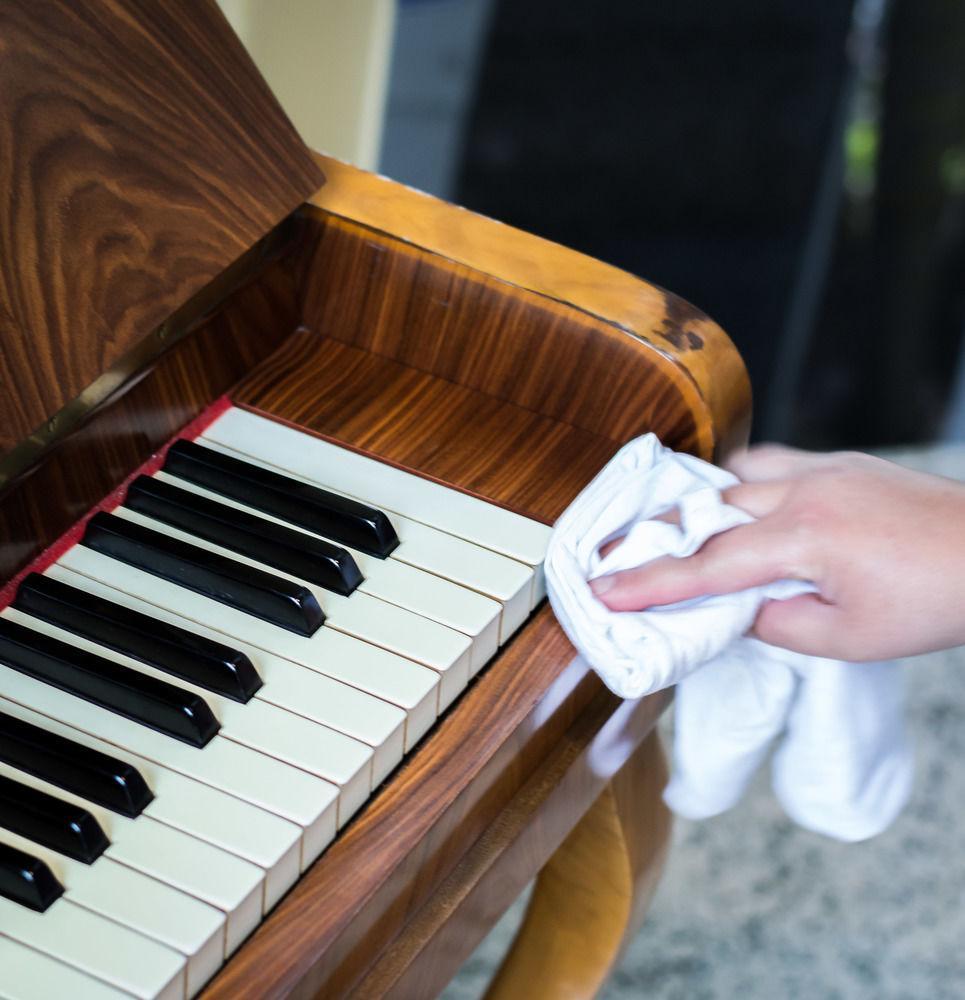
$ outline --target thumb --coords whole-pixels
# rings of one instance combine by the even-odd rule
[[[845,627],[843,612],[836,606],[825,601],[818,594],[807,594],[784,600],[770,601],[764,604],[759,613],[753,628],[753,634],[763,642],[808,655],[842,658],[844,640],[849,630]]]

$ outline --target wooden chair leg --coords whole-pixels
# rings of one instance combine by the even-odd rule
[[[656,730],[648,736],[541,870],[520,930],[487,993],[486,1000],[573,1000],[595,996],[617,963],[624,948],[641,924],[663,867],[672,821],[660,795],[667,782],[667,764]]]

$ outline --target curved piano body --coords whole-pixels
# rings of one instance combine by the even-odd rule
[[[719,326],[676,297],[607,265],[321,156],[298,168],[325,177],[320,188],[217,276],[170,303],[162,321],[148,310],[115,354],[99,349],[98,381],[81,364],[64,365],[57,351],[43,352],[34,369],[63,385],[64,399],[0,404],[8,426],[44,426],[0,460],[0,580],[10,580],[219,396],[226,394],[237,405],[549,524],[623,442],[652,430],[669,446],[711,459],[746,439],[750,394],[741,359]],[[206,1000],[244,997],[435,996],[491,926],[532,879],[539,876],[525,924],[491,991],[492,997],[593,996],[641,918],[666,850],[670,821],[659,797],[666,768],[653,727],[669,700],[667,692],[630,704],[615,699],[577,657],[543,602],[205,988]],[[24,328],[13,294],[0,305],[15,321],[3,327],[7,388],[21,385],[15,363]],[[94,388],[76,400],[75,378]]]

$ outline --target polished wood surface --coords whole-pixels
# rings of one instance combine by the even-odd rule
[[[0,237],[0,456],[35,430],[250,247],[322,183],[322,175],[212,0],[3,0],[0,13]]]
[[[640,925],[660,875],[669,845],[672,819],[661,797],[669,774],[658,734],[654,730],[640,745],[541,870],[516,939],[486,994],[486,1000],[530,1000],[535,982],[540,984],[541,995],[559,1000],[579,1000],[596,996]]]
[[[234,401],[352,446],[551,524],[571,499],[616,450],[615,442],[415,369],[302,329],[289,338],[267,361],[244,380],[231,394]]]
[[[292,278],[282,263],[277,262],[259,270],[258,275],[192,333],[144,367],[134,372],[112,397],[30,471],[0,491],[0,582],[8,580],[53,542],[183,426],[261,361],[294,329],[298,322]]]
[[[612,386],[613,373],[630,352],[621,349],[631,344],[650,361],[660,388],[671,383],[696,418],[700,429],[698,453],[705,457],[718,456],[747,439],[750,417],[750,387],[742,360],[723,330],[698,309],[673,294],[614,267],[548,241],[475,214],[328,157],[317,156],[328,180],[312,199],[312,204],[328,213],[388,234],[449,262],[462,265],[512,287],[513,293],[532,292],[545,307],[558,302],[583,315],[587,328],[594,330],[592,357],[579,356],[579,362],[596,363],[598,350],[609,366],[590,373]],[[609,410],[600,410],[604,425],[590,428],[606,433],[612,416],[629,437],[639,432],[639,424],[621,423],[622,395]],[[446,319],[443,293],[432,320]],[[529,370],[530,353],[522,352],[523,370]],[[484,333],[469,331],[473,341]],[[554,357],[550,372],[560,369]],[[486,372],[475,372],[475,378],[486,378]],[[485,366],[493,359],[483,355]]]
[[[591,312],[592,290],[574,287],[574,302],[526,284],[522,259],[515,261],[517,285],[494,257],[491,272],[458,258],[443,238],[442,207],[433,208],[440,232],[387,231],[391,219],[371,219],[377,199],[359,203],[360,222],[313,204],[299,213],[296,237],[283,258],[267,265],[189,335],[136,375],[35,469],[0,496],[0,562],[5,573],[17,569],[53,530],[87,509],[233,381],[235,401],[550,523],[627,437],[654,429],[672,446],[706,455],[741,436],[748,396],[745,374],[729,342],[708,327],[701,348],[686,333],[693,324],[667,317],[667,298],[640,282],[631,286],[669,338],[666,350],[624,330],[621,316],[638,314],[636,305]],[[341,996],[365,987],[400,997],[428,995],[448,979],[501,910],[553,855],[650,732],[667,696],[621,704],[587,671],[544,606],[510,643],[205,990],[205,998]],[[573,275],[585,259],[539,241],[530,244],[502,226],[510,260],[522,245],[549,256],[530,263],[531,270]],[[613,784],[605,815],[629,832],[622,795]],[[682,357],[705,349],[719,367],[719,385],[693,361]],[[449,228],[456,232],[473,216],[449,207]],[[408,193],[399,188],[391,202],[409,206]]]
[[[650,429],[687,450],[709,453],[711,440],[701,440],[693,408],[693,384],[681,369],[660,356],[609,323],[562,302],[555,301],[349,221],[319,214],[313,217],[304,265],[315,279],[298,283],[305,293],[303,311],[305,326],[351,345],[600,436],[619,442]]]
[[[409,924],[351,995],[355,998],[391,997],[396,1000],[437,995],[485,934],[541,868],[522,930],[492,989],[494,998],[592,998],[616,959],[622,939],[634,932],[662,867],[669,831],[668,813],[659,798],[666,770],[657,735],[650,729],[667,700],[663,696],[628,705],[617,713],[604,695],[590,704],[508,807],[470,849],[431,900]],[[628,809],[627,820],[617,814],[616,800]],[[608,774],[616,774],[593,802]],[[564,879],[571,894],[559,897]],[[583,816],[569,834],[575,816]]]

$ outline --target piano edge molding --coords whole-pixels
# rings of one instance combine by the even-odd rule
[[[652,362],[675,382],[684,374],[691,384],[680,388],[690,405],[705,418],[708,434],[701,436],[700,456],[719,459],[748,439],[751,413],[751,388],[742,359],[725,331],[696,307],[670,292],[606,263],[327,156],[316,154],[316,160],[326,177],[326,184],[313,195],[309,204],[331,214],[359,223],[509,284],[559,302],[628,335],[653,353]]]

